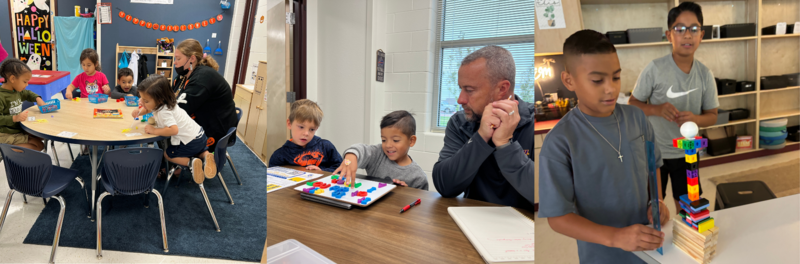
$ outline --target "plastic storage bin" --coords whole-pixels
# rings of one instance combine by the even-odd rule
[[[761,90],[765,90],[782,88],[790,86],[788,85],[789,81],[787,77],[788,76],[781,75],[777,75],[779,76],[762,76],[761,79]]]
[[[789,74],[783,75],[786,79],[786,85],[789,86],[800,86],[800,73],[792,73],[794,74]]]
[[[704,33],[703,39],[712,39],[712,34],[713,26],[709,25],[707,26],[702,26],[702,31],[703,29]]]
[[[89,101],[92,103],[98,104],[99,103],[104,103],[108,101],[109,96],[105,94],[90,94],[88,97]]]
[[[775,195],[763,181],[749,181],[747,182],[740,182],[724,183],[717,185],[717,193],[716,197],[715,210],[719,210],[763,201],[776,198]]]
[[[729,121],[732,121],[745,119],[749,118],[750,114],[750,110],[742,108],[736,108],[738,109],[734,109],[730,110]]]
[[[606,35],[612,44],[624,44],[628,43],[628,39],[627,32],[625,31],[610,31],[606,33]]]
[[[787,135],[787,140],[793,141],[796,142],[800,141],[800,126],[795,126],[791,127],[788,127],[787,129],[788,137]]]
[[[139,98],[135,96],[124,96],[125,100],[126,106],[133,107],[137,107],[138,105],[138,100]]]
[[[717,79],[716,82],[718,95],[721,95],[732,94],[736,92],[736,81],[731,79]]]
[[[746,81],[740,81],[736,83],[736,92],[744,92],[755,91],[755,84],[754,82]]]
[[[661,42],[662,40],[662,34],[663,30],[659,27],[655,28],[636,28],[627,30],[628,42],[631,43],[640,43]]]
[[[56,99],[50,99],[52,100],[45,101],[45,105],[39,106],[39,109],[41,113],[48,113],[53,112],[60,109],[60,100]]]
[[[720,125],[725,124],[729,122],[729,117],[730,111],[726,110],[719,109],[718,111],[718,115],[717,122],[716,121],[715,125]]]
[[[786,127],[788,123],[788,119],[786,118],[777,118],[779,119],[774,119],[763,121],[761,121],[760,126],[763,127],[784,127],[786,130],[785,126]]]
[[[721,38],[728,38],[743,37],[756,36],[756,27],[755,23],[743,23],[741,24],[732,24],[724,25],[720,27],[721,34]]]
[[[293,239],[289,239],[267,248],[267,259],[266,263],[270,264],[289,263],[318,264],[334,264],[336,263],[325,257],[301,243]]]

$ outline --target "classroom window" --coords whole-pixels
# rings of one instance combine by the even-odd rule
[[[436,93],[434,122],[433,127],[439,130],[443,129],[451,116],[462,109],[457,102],[460,91],[458,84],[458,71],[462,59],[472,52],[488,45],[495,45],[508,49],[514,58],[516,69],[515,85],[514,92],[526,102],[532,102],[534,97],[534,6],[534,0],[502,1],[438,0],[437,7],[436,55],[435,83]]]

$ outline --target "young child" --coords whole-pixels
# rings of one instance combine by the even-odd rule
[[[424,190],[428,190],[427,176],[422,169],[408,154],[409,149],[415,145],[416,139],[415,133],[416,129],[415,119],[408,111],[399,110],[384,116],[380,124],[382,144],[373,145],[357,144],[353,145],[345,151],[344,163],[332,174],[339,174],[345,177],[348,184],[354,181],[357,168],[366,169],[368,175],[381,178],[392,179],[395,184]]]
[[[289,118],[287,120],[287,126],[291,132],[291,139],[286,142],[283,146],[275,151],[270,158],[269,167],[280,166],[302,166],[309,170],[321,170],[332,172],[342,162],[342,158],[332,143],[314,135],[322,122],[323,113],[319,106],[314,102],[306,99],[294,101],[291,105]]]
[[[118,70],[118,77],[117,84],[110,94],[110,99],[116,99],[123,98],[128,95],[139,96],[136,86],[133,86],[133,71],[128,68],[124,68]]]
[[[101,71],[98,54],[94,49],[89,48],[82,51],[80,58],[81,66],[84,72],[75,77],[71,84],[67,88],[66,94],[67,98],[65,99],[73,99],[73,90],[80,89],[80,98],[86,98],[91,94],[101,93],[106,94],[110,93],[109,83],[105,75]]]
[[[577,239],[579,256],[582,263],[645,263],[629,251],[654,250],[662,245],[664,233],[646,226],[650,217],[646,147],[645,142],[654,140],[653,130],[642,110],[633,106],[616,104],[620,88],[620,77],[621,69],[615,48],[603,34],[592,30],[581,30],[572,35],[564,42],[563,51],[566,68],[561,78],[567,89],[576,93],[580,104],[562,118],[548,134],[541,149],[539,165],[539,188],[540,198],[539,217],[548,218],[548,222],[554,231]],[[660,201],[661,224],[668,220],[669,212]],[[657,148],[655,158],[659,167],[663,164]]]
[[[157,126],[147,124],[144,129],[146,134],[152,134],[166,137],[170,137],[169,144],[165,151],[165,156],[170,162],[189,167],[195,182],[200,184],[206,179],[210,179],[216,176],[216,166],[213,155],[207,151],[208,147],[206,145],[207,138],[202,127],[197,124],[183,109],[177,106],[177,100],[170,86],[169,82],[165,77],[158,75],[152,75],[140,83],[139,88],[141,108],[133,111],[132,116],[136,117],[152,112]]]
[[[44,147],[43,141],[35,136],[27,134],[21,129],[20,122],[27,121],[28,115],[28,111],[23,111],[22,106],[22,101],[36,102],[38,106],[46,104],[38,95],[31,91],[25,89],[32,76],[32,72],[28,66],[24,63],[15,58],[9,58],[0,65],[0,74],[5,80],[0,91],[0,143],[14,145],[23,147],[38,151],[41,151]]]
[[[684,2],[669,11],[667,37],[672,44],[672,53],[649,63],[641,73],[628,104],[641,108],[653,126],[656,136],[656,143],[660,149],[664,164],[661,168],[661,192],[665,196],[668,180],[672,178],[672,194],[676,208],[680,208],[678,203],[680,195],[687,194],[687,181],[686,172],[689,168],[684,156],[684,150],[672,146],[672,139],[681,137],[680,127],[684,122],[691,121],[702,127],[714,125],[717,119],[717,109],[719,103],[714,76],[710,69],[694,58],[694,54],[700,44],[705,32],[702,30],[703,18],[701,7],[694,2]],[[702,194],[702,186],[699,193]]]

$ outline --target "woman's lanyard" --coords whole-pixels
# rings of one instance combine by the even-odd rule
[[[186,78],[186,80],[183,84],[183,85],[178,87],[175,92],[175,96],[178,97],[182,90],[185,90],[185,88],[188,84],[189,80],[189,78]],[[180,85],[180,82],[182,80],[176,80]],[[181,78],[183,78],[182,76]]]

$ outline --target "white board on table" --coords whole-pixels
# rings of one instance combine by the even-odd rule
[[[367,207],[369,206],[397,187],[393,184],[386,184],[386,186],[379,188],[378,186],[380,182],[363,179],[356,179],[356,183],[361,183],[361,187],[357,188],[350,187],[346,194],[340,198],[334,198],[330,189],[336,186],[344,187],[344,184],[336,184],[332,183],[332,175],[330,176],[326,176],[310,182],[314,182],[318,181],[324,183],[331,184],[331,187],[323,189],[325,191],[321,194],[312,194],[315,196],[341,202],[345,202],[360,207]],[[355,191],[366,191],[374,186],[377,189],[365,196],[372,199],[365,205],[358,203],[358,200],[364,197],[359,196],[352,196],[351,193]],[[302,184],[293,189],[303,193],[303,189],[314,187],[306,184]]]

